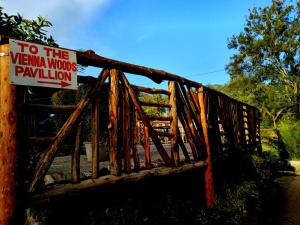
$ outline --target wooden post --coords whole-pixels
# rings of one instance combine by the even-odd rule
[[[198,88],[198,94],[200,109],[201,116],[201,120],[203,131],[206,146],[207,154],[206,163],[207,161],[207,167],[205,171],[205,186],[206,206],[208,208],[213,208],[215,204],[214,187],[213,177],[212,164],[212,159],[210,145],[209,140],[209,136],[206,118],[206,111],[204,103],[204,93],[203,87],[199,87],[201,88]]]
[[[91,130],[92,136],[91,140],[92,148],[92,178],[95,179],[98,177],[99,165],[99,138],[100,140],[99,131],[99,97],[98,92],[95,96],[95,97],[92,102],[92,132]]]
[[[135,93],[133,89],[130,85],[127,79],[123,73],[121,76],[122,83],[126,86],[130,97],[140,118],[144,124],[144,125],[148,127],[149,131],[149,135],[151,136],[152,140],[156,147],[159,153],[166,164],[168,166],[172,165],[170,158],[164,148],[157,134],[157,133],[152,126],[149,119],[143,110]]]
[[[178,140],[178,123],[177,106],[176,99],[175,82],[173,81],[172,80],[169,84],[169,90],[171,94],[169,103],[171,106],[170,115],[173,119],[170,126],[171,132],[174,136],[173,136],[171,144],[171,150],[172,158],[176,167],[178,167],[180,163],[179,151]]]
[[[15,218],[16,220],[16,193],[18,178],[17,173],[17,169],[22,146],[20,142],[21,139],[20,134],[22,128],[20,118],[17,116],[23,113],[20,110],[17,95],[18,90],[16,86],[10,85],[9,80],[10,80],[9,75],[10,68],[9,67],[9,55],[2,56],[1,54],[0,59],[0,134],[0,225],[10,225]],[[9,44],[0,45],[0,53],[9,53]]]
[[[108,75],[108,71],[103,69],[99,76],[97,81],[82,100],[78,104],[75,110],[69,117],[56,135],[54,140],[51,146],[47,149],[45,153],[38,163],[35,169],[34,173],[33,178],[28,191],[31,192],[35,191],[36,186],[41,179],[45,176],[54,158],[56,153],[58,150],[60,145],[65,138],[70,132],[70,130],[75,123],[76,123],[78,119],[81,115],[84,110],[88,105],[97,92],[99,88],[103,85]]]
[[[118,116],[119,84],[119,73],[117,70],[113,69],[111,70],[110,71],[110,82],[109,103],[109,123],[108,127],[109,131],[109,147],[110,173],[113,175],[117,175],[117,176],[121,174],[121,168],[122,170],[120,155],[118,151],[118,121],[117,114]]]
[[[71,177],[72,183],[78,183],[80,179],[80,141],[82,125],[82,122],[80,122],[77,126],[75,141],[75,146],[72,154],[71,169],[72,167],[71,173]]]
[[[138,129],[137,116],[138,116],[136,111],[135,110],[134,105],[132,108],[133,111],[132,114],[133,117],[132,122],[133,135],[132,148],[133,153],[134,167],[135,170],[139,170],[140,168],[140,162],[138,152],[138,136],[139,134]]]
[[[124,170],[126,173],[130,173],[131,171],[130,149],[130,111],[129,96],[128,92],[124,87],[123,89],[123,141],[124,159]]]
[[[143,142],[145,158],[145,165],[146,169],[151,169],[151,159],[150,148],[149,135],[149,131],[148,127],[144,125],[144,142]]]
[[[197,153],[197,149],[193,141],[193,138],[191,136],[190,130],[186,121],[185,120],[184,116],[183,116],[181,111],[179,107],[178,108],[178,117],[184,129],[187,139],[188,142],[191,148],[194,160],[195,161],[199,160],[197,159],[199,158]]]
[[[191,161],[186,147],[184,143],[180,134],[179,129],[178,130],[178,135],[179,133],[178,138],[178,142],[181,148],[185,158],[185,162],[190,163]]]

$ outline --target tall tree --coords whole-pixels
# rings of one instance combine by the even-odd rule
[[[9,15],[5,13],[3,8],[0,5],[0,34],[10,38],[14,38],[20,40],[33,42],[37,43],[44,44],[51,46],[59,46],[55,42],[52,36],[47,36],[45,28],[51,27],[52,23],[41,16],[38,16],[36,20],[27,19],[23,18],[18,12],[16,15]]]
[[[231,38],[228,43],[229,49],[234,49],[238,52],[232,56],[229,63],[226,68],[232,79],[239,76],[250,76],[255,78],[257,82],[262,82],[266,84],[279,84],[283,86],[282,92],[291,93],[285,96],[289,96],[286,100],[286,104],[291,105],[298,105],[297,112],[300,113],[299,104],[300,100],[299,95],[300,67],[300,1],[286,3],[284,0],[272,0],[271,6],[263,8],[253,8],[249,12],[243,32],[238,35]]]

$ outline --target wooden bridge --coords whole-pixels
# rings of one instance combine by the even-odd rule
[[[206,205],[209,209],[214,206],[213,162],[217,160],[221,160],[233,154],[240,154],[246,151],[261,151],[260,139],[259,112],[257,108],[238,101],[194,81],[166,72],[113,60],[99,56],[91,51],[77,53],[77,64],[102,68],[98,78],[78,75],[79,91],[64,91],[46,88],[29,88],[9,84],[9,56],[0,56],[0,119],[0,220],[5,224],[14,213],[19,201],[23,204],[45,201],[67,194],[125,182],[135,182],[150,176],[162,176],[200,169],[204,170]],[[59,157],[66,157],[69,169],[67,178],[48,185],[44,182]],[[127,78],[127,73],[146,77],[157,83],[168,80],[168,90],[137,86],[130,83]],[[92,146],[92,161],[88,164],[81,153],[82,137],[85,132],[86,118],[90,118],[91,128],[89,133]],[[80,96],[80,90],[84,90],[81,98],[73,104],[54,104],[49,100],[56,94],[68,93],[72,96]],[[47,132],[38,132],[39,126],[42,122],[47,122],[50,118],[58,118],[62,122],[52,137]],[[138,97],[141,92],[151,95],[157,94],[168,96],[168,102],[145,102]],[[153,121],[169,121],[170,132],[161,131],[153,126]],[[145,107],[165,108],[166,113],[162,115],[146,115]],[[138,122],[143,124],[143,152],[138,147]],[[2,43],[0,49],[2,53],[9,52],[9,44]],[[161,137],[168,137],[171,141],[170,146],[162,145]],[[85,166],[90,166],[91,173],[83,176],[81,170],[86,170]],[[179,133],[179,127],[183,129],[186,137],[186,144]],[[152,159],[153,151],[158,152],[160,159]],[[100,155],[107,152],[108,156],[100,160]]]

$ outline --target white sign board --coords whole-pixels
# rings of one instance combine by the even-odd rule
[[[11,84],[19,85],[34,86],[58,88],[69,89],[77,89],[77,70],[76,53],[73,51],[31,43],[11,39],[9,40],[10,50],[9,54],[10,58],[10,80]]]

